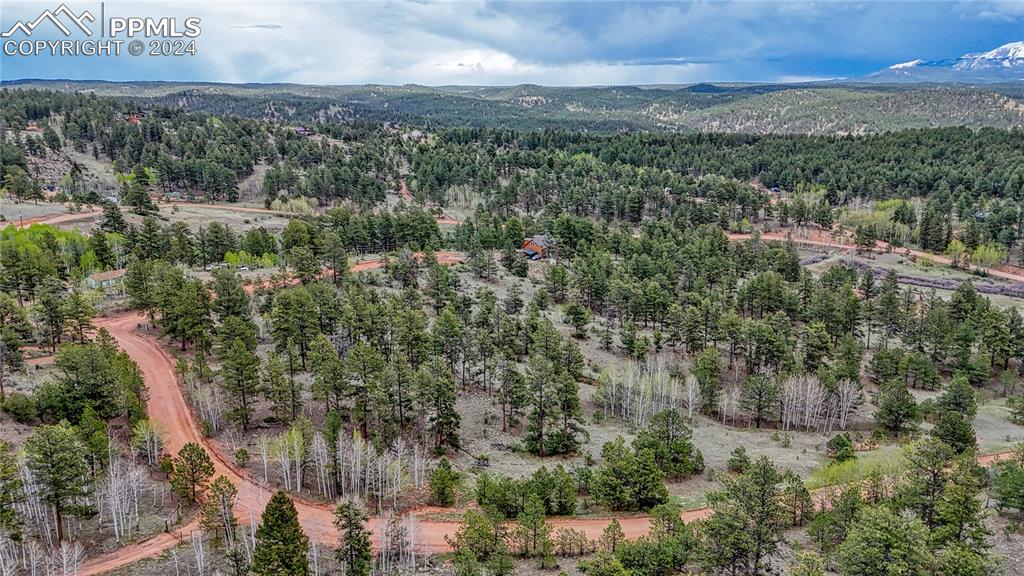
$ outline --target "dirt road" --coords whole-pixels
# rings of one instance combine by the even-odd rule
[[[34,224],[43,224],[56,225],[86,220],[100,215],[102,211],[98,209],[69,213],[67,212],[53,214],[11,222],[18,228],[23,228],[28,227]]]
[[[176,453],[185,443],[194,442],[204,446],[213,459],[216,475],[224,475],[239,488],[235,512],[242,524],[256,523],[273,490],[229,461],[201,432],[199,425],[174,374],[174,360],[155,338],[139,330],[148,321],[142,313],[133,312],[112,317],[97,319],[96,325],[107,329],[118,343],[139,365],[149,391],[148,411],[150,419],[162,426],[167,452]],[[170,533],[164,533],[92,558],[77,572],[82,576],[102,574],[163,553],[188,538],[190,533],[199,528],[196,519]],[[303,529],[312,540],[333,546],[337,541],[338,533],[333,524],[331,506],[293,497]],[[454,534],[460,523],[426,519],[423,510],[411,512],[420,517],[415,542],[421,552],[443,552],[449,549],[445,537]],[[570,527],[583,531],[589,538],[598,538],[613,517],[601,518],[554,518],[549,521],[553,528]],[[626,538],[636,538],[650,532],[650,518],[646,516],[618,517]],[[706,508],[683,512],[684,521],[695,521],[712,513]],[[383,267],[383,259],[357,263],[352,269],[365,270]],[[380,518],[372,518],[369,524],[376,546],[381,527]],[[978,462],[986,465],[1006,457],[1008,453],[980,456]],[[462,260],[458,253],[438,253],[438,260],[449,263]]]
[[[222,203],[217,203],[213,204],[183,201],[172,201],[158,203],[159,208],[187,207],[201,209],[215,209],[236,212],[289,216],[290,215],[299,215],[301,214],[286,211],[244,206]]]
[[[827,240],[792,238],[798,244],[824,247],[839,250],[856,250],[857,246],[837,240]],[[900,254],[904,254],[918,258],[926,258],[930,260],[947,266],[952,264],[952,259],[947,256],[929,253],[914,249],[893,247],[893,251]],[[971,265],[967,265],[966,270],[984,272],[990,276],[1007,280],[1024,283],[1024,275],[1008,271]],[[786,234],[779,232],[766,232],[761,234],[762,239],[768,241],[785,241],[789,239]],[[752,234],[726,233],[727,237],[732,241],[740,241],[750,239]],[[874,251],[884,252],[889,248],[889,244],[883,241],[877,241]]]
[[[167,452],[175,453],[189,441],[203,445],[214,460],[215,475],[225,475],[239,488],[235,512],[241,524],[256,523],[274,489],[265,485],[224,458],[201,432],[197,421],[174,374],[174,361],[156,339],[137,329],[148,321],[142,313],[130,313],[96,320],[96,326],[106,328],[118,343],[139,365],[149,390],[148,410],[150,419],[162,426]],[[185,539],[200,526],[194,519],[171,533],[161,534],[90,559],[78,573],[82,576],[101,574],[161,554]],[[338,531],[334,529],[332,507],[293,497],[303,529],[313,540],[334,546],[338,539]],[[416,545],[422,552],[443,552],[449,549],[445,536],[454,535],[460,525],[456,522],[430,520],[420,517]],[[553,527],[569,526],[582,530],[591,538],[599,537],[611,518],[578,519],[561,518],[550,521]],[[644,515],[619,519],[627,538],[637,538],[650,530],[650,519]],[[371,518],[370,524],[376,546],[381,527],[379,518]],[[706,516],[708,510],[694,510],[683,515],[689,521]]]
[[[409,204],[415,204],[416,201],[408,186],[407,181],[403,178],[401,181],[399,195],[402,200]],[[435,216],[436,223],[441,226],[453,226],[461,224],[462,221],[445,213]],[[424,207],[429,208],[433,208],[434,204],[428,201],[424,203]]]
[[[174,374],[174,361],[156,339],[137,330],[148,321],[142,313],[129,313],[96,321],[97,326],[106,328],[120,345],[140,366],[150,394],[148,409],[151,420],[158,422],[165,432],[165,444],[168,451],[175,454],[185,443],[194,442],[205,447],[214,461],[216,474],[227,476],[239,489],[235,513],[242,524],[256,523],[273,490],[225,459],[202,434],[197,421]],[[82,576],[101,574],[162,553],[188,538],[189,534],[198,528],[198,522],[194,520],[171,533],[161,534],[90,559],[79,572]],[[294,499],[303,530],[314,540],[331,546],[337,542],[338,533],[333,524],[331,507],[299,498]],[[460,526],[457,522],[429,520],[421,517],[416,538],[417,547],[424,552],[441,552],[449,550],[445,537],[454,534]],[[609,518],[554,518],[549,521],[553,528],[570,527],[583,531],[590,538],[598,538],[610,521]],[[627,516],[618,518],[626,537],[633,539],[648,533],[651,527],[649,516]],[[683,518],[688,522],[707,517],[711,512],[709,508],[685,511]],[[1007,457],[1009,452],[979,457],[979,463],[986,465]],[[376,546],[381,527],[379,519],[373,517],[370,522]]]

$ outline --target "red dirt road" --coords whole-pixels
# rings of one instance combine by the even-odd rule
[[[225,459],[201,433],[196,419],[174,374],[174,361],[156,339],[137,330],[147,319],[140,313],[129,313],[114,317],[98,319],[96,325],[108,330],[118,343],[139,365],[150,392],[148,408],[150,418],[162,426],[167,450],[175,454],[185,443],[193,442],[203,445],[214,460],[215,474],[227,476],[239,489],[235,512],[242,524],[257,521],[274,488],[266,487]],[[82,576],[102,574],[144,559],[158,556],[187,538],[191,532],[198,529],[198,521],[194,519],[170,533],[163,533],[90,559],[78,573]],[[313,540],[328,544],[337,543],[338,534],[333,525],[332,507],[293,497],[303,529]],[[417,546],[423,552],[443,552],[449,549],[445,537],[454,534],[460,526],[457,522],[438,521],[421,518],[418,523]],[[569,526],[582,530],[591,538],[597,538],[609,522],[609,518],[581,519],[563,518],[551,520],[552,527]],[[635,538],[647,533],[651,527],[649,517],[639,516],[619,519],[627,538]],[[697,510],[685,513],[686,520],[694,520],[706,516],[708,510]],[[370,527],[376,537],[380,530],[379,519],[371,518]]]
[[[215,474],[228,477],[239,489],[235,512],[241,523],[258,522],[259,517],[274,488],[266,486],[224,458],[212,443],[202,435],[197,421],[174,374],[174,360],[154,337],[138,331],[139,326],[147,322],[143,314],[135,312],[97,320],[96,325],[107,329],[118,343],[139,365],[150,394],[148,409],[150,419],[163,427],[166,450],[175,454],[185,443],[194,442],[204,446],[214,460]],[[170,533],[163,533],[89,559],[77,573],[81,576],[88,576],[106,573],[145,559],[158,556],[188,538],[189,534],[199,528],[197,520],[193,519]],[[302,527],[312,540],[333,546],[339,534],[333,525],[333,514],[330,506],[293,496]],[[420,517],[416,539],[417,548],[424,552],[441,552],[449,550],[445,537],[454,534],[460,523],[425,519],[425,510],[412,512]],[[570,527],[583,531],[590,538],[598,538],[613,517],[603,518],[554,518],[548,521],[553,528]],[[648,534],[650,528],[650,518],[646,516],[618,517],[625,536],[632,539]],[[688,522],[703,518],[711,514],[708,508],[685,511],[682,517]],[[363,270],[383,267],[383,260],[372,260],[355,264],[352,269]],[[455,253],[438,253],[439,262],[451,263],[461,261],[463,256]],[[979,463],[985,465],[1008,457],[1009,453],[979,456]],[[381,526],[379,518],[371,518],[369,525],[376,543]]]
[[[400,191],[399,193],[401,198],[407,202],[412,203],[414,202],[414,198],[409,188],[405,179],[403,178],[401,181]]]
[[[8,222],[13,224],[18,228],[23,228],[28,227],[34,224],[43,224],[56,225],[90,219],[101,214],[101,210],[96,209],[92,210],[70,213],[58,213],[22,220]]]
[[[435,217],[435,220],[438,225],[445,226],[453,226],[461,224],[462,221],[445,213],[443,213]],[[415,204],[415,199],[409,188],[405,179],[402,179],[399,194],[400,198],[410,204]],[[427,207],[433,207],[433,203],[428,202],[424,205]]]

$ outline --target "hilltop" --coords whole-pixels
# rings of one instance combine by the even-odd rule
[[[174,106],[187,110],[300,123],[354,120],[408,122],[427,126],[490,127],[528,129],[560,128],[604,132],[635,130],[829,134],[882,132],[897,129],[951,126],[1014,128],[1024,126],[1024,85],[1011,83],[980,86],[917,84],[713,84],[637,86],[556,87],[528,85],[497,87],[399,85],[320,86],[291,84],[245,84],[20,80],[2,83],[4,87],[82,92],[137,100],[141,106]]]

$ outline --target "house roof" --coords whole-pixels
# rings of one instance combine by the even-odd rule
[[[126,269],[116,269],[118,270],[113,270],[91,274],[88,278],[97,282],[101,282],[119,278],[124,276],[126,272]]]
[[[529,238],[529,240],[541,247],[546,248],[550,247],[554,244],[554,240],[550,236],[543,234],[538,234],[540,235],[535,235]]]

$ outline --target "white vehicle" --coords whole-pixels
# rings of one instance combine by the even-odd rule
[[[250,267],[246,266],[243,266],[239,268],[240,272],[246,272],[250,271]]]

